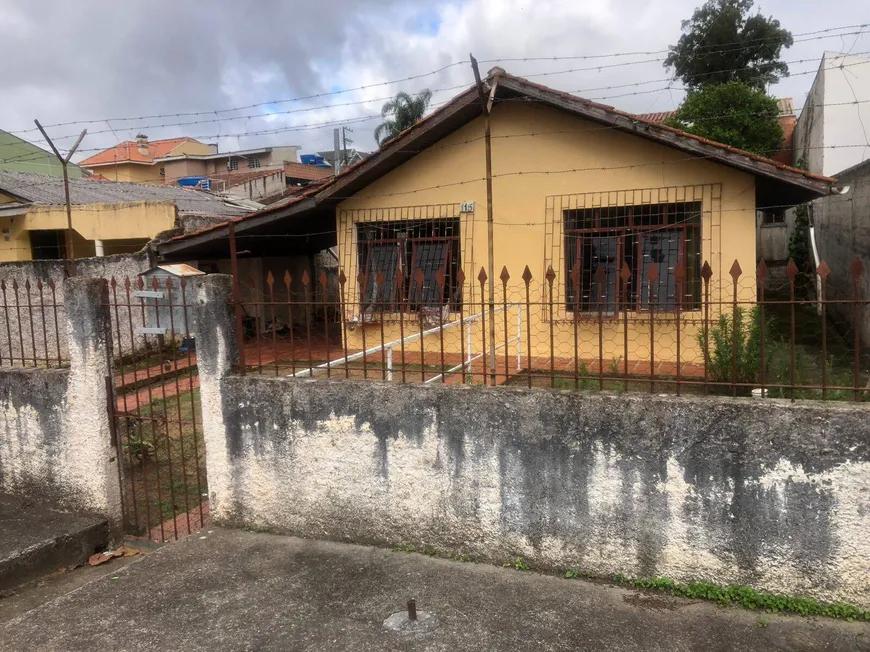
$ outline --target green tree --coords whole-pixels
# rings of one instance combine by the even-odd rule
[[[673,116],[665,121],[668,125],[711,140],[769,157],[780,147],[784,134],[778,120],[779,111],[776,100],[759,90],[741,82],[734,81],[715,85],[707,85],[689,92],[685,99]]]
[[[780,58],[781,50],[794,44],[791,33],[780,26],[779,20],[759,14],[749,15],[754,0],[709,0],[695,11],[691,18],[682,22],[683,34],[676,45],[672,46],[664,64],[666,68],[673,69],[675,77],[681,80],[692,90],[703,85],[738,81],[760,89],[788,75],[788,67]]]
[[[425,89],[414,96],[404,92],[399,92],[396,97],[384,104],[381,111],[384,121],[375,129],[374,136],[379,145],[394,137],[421,119],[428,108],[433,93],[429,89]]]

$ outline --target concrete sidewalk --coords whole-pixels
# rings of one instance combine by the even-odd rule
[[[391,650],[500,651],[504,650],[673,651],[870,650],[870,624],[777,616],[600,585],[475,564],[465,564],[366,547],[310,541],[272,535],[216,529],[204,537],[196,536],[164,547],[145,558],[119,569],[106,568],[109,574],[9,621],[0,630],[0,650],[82,651],[101,650],[269,651],[274,650],[360,651]],[[425,636],[411,639],[384,629],[382,622],[414,596],[420,610],[436,614],[441,626]]]

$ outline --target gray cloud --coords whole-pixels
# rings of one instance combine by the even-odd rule
[[[463,2],[399,2],[395,0],[333,0],[316,3],[214,0],[208,3],[144,0],[84,5],[58,0],[33,1],[0,0],[0,39],[8,56],[4,63],[0,127],[14,131],[31,128],[34,116],[44,123],[224,109],[397,79],[429,71],[466,58],[470,50],[480,59],[573,56],[632,51],[659,51],[678,39],[680,23],[701,0],[616,0],[593,2],[545,0],[529,3],[516,0],[467,0]],[[399,90],[440,89],[472,82],[470,67],[463,64],[422,79],[295,103],[282,103],[220,115],[221,120],[166,128],[159,124],[212,119],[212,115],[113,122],[115,133],[89,134],[84,149],[106,147],[143,129],[153,138],[186,134],[213,140],[219,134],[222,149],[284,142],[318,150],[331,146],[331,127],[235,138],[227,134],[246,133],[377,115],[383,98]],[[593,89],[663,79],[668,75],[658,61],[597,69],[620,62],[654,59],[663,55],[565,61],[514,61],[501,64],[510,72],[531,77],[535,81],[591,97],[635,112],[672,109],[682,96],[662,82],[611,90]],[[821,2],[777,0],[762,7],[795,33],[864,21],[862,3],[843,3],[834,15]],[[870,51],[870,36],[797,42],[784,58],[812,60],[791,66],[793,72],[815,69],[824,50]],[[796,75],[771,90],[776,94],[793,96],[799,107],[813,75]],[[372,133],[376,120],[356,124],[354,138],[361,148],[373,147]],[[82,126],[52,127],[52,136],[72,134]],[[444,102],[457,90],[435,93],[434,102]],[[327,105],[332,107],[287,114],[280,112]],[[108,129],[105,122],[86,125],[93,132]],[[539,73],[580,68],[594,68],[544,76]],[[268,112],[276,115],[240,119],[235,117]],[[365,100],[366,104],[335,106]]]

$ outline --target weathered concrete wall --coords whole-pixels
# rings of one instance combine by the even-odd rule
[[[0,492],[22,495],[55,508],[104,515],[114,526],[120,522],[121,509],[116,450],[111,438],[105,380],[109,373],[108,361],[112,344],[106,340],[106,328],[109,312],[103,304],[98,279],[77,278],[64,281],[68,317],[63,324],[69,344],[70,369],[0,369]]]
[[[64,282],[65,276],[65,263],[61,260],[29,261],[0,263],[0,280],[6,284],[6,309],[0,313],[0,358],[7,367],[9,358],[21,360],[22,355],[31,362],[35,356],[40,365],[47,357],[53,361],[57,360],[59,348],[61,358],[68,361],[68,344],[65,327],[66,315]],[[124,291],[124,279],[129,278],[134,285],[138,275],[152,267],[148,251],[76,260],[76,272],[78,277],[117,279],[118,303],[127,303]],[[114,343],[115,348],[126,354],[133,350],[127,325],[128,309],[120,307],[117,315],[125,327],[115,334],[121,340]],[[55,282],[58,330],[55,329],[55,315],[49,281]],[[133,309],[132,316],[134,327],[142,325],[141,311]],[[17,299],[12,285],[17,280],[18,290]],[[38,285],[43,284],[41,304]],[[29,297],[25,286],[29,281],[30,287]]]
[[[837,176],[839,186],[850,186],[849,192],[844,195],[826,197],[811,203],[811,216],[815,227],[820,259],[826,261],[831,269],[827,287],[827,298],[834,300],[850,300],[854,298],[854,287],[851,267],[856,256],[861,256],[865,271],[859,285],[862,299],[870,300],[870,161]],[[863,304],[859,315],[861,336],[864,346],[870,346],[870,304]],[[855,318],[853,305],[840,304],[831,306],[834,317],[851,326]]]
[[[497,562],[520,556],[536,567],[576,568],[592,572],[711,580],[870,606],[870,412],[866,408],[764,401],[615,395],[449,386],[429,386],[228,376],[219,381],[220,403],[203,406],[216,417],[206,424],[213,517],[216,522],[311,537],[394,545],[407,542],[464,552]]]

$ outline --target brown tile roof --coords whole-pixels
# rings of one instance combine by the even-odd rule
[[[673,116],[677,111],[665,111],[663,112],[657,112],[640,114],[636,114],[638,118],[651,122],[656,123],[663,123],[667,119]]]
[[[185,142],[200,142],[193,138],[185,137],[178,138],[149,141],[147,156],[140,152],[136,142],[132,141],[125,141],[113,147],[98,153],[78,163],[79,167],[85,167],[125,162],[153,163],[153,159],[167,156],[178,146]]]
[[[649,118],[616,109],[611,106],[602,104],[539,84],[507,73],[500,69],[495,69],[486,80],[494,83],[511,82],[513,88],[527,86],[550,98],[562,98],[581,105],[601,111],[611,118],[627,118],[632,122],[642,122],[658,131],[672,133],[680,138],[698,142],[722,151],[723,158],[726,154],[735,154],[759,163],[771,165],[783,173],[796,174],[818,182],[834,183],[835,179],[810,173],[792,166],[664,125]],[[297,196],[287,198],[259,211],[230,221],[237,223],[282,209],[329,190],[333,186],[344,181],[363,167],[377,165],[381,158],[393,154],[386,151],[398,141],[415,132],[420,132],[463,101],[467,101],[471,94],[476,95],[476,89],[472,87],[459,94],[427,116],[382,144],[371,156],[352,165],[317,186],[307,188]],[[186,240],[208,232],[223,228],[226,224],[218,224],[202,230],[174,237],[167,242]],[[680,148],[679,141],[671,146]],[[655,116],[660,114],[644,114],[648,116]]]
[[[264,168],[252,171],[219,173],[208,175],[210,179],[225,181],[228,188],[243,184],[250,181],[278,174],[283,172],[282,168],[274,167],[272,168]]]
[[[782,98],[777,101],[779,107],[783,114],[779,116],[778,120],[783,131],[783,141],[781,149],[770,156],[771,159],[782,164],[789,165],[793,165],[793,135],[797,122],[797,117],[793,114],[792,98]],[[641,114],[636,114],[636,117],[649,122],[660,124],[675,114],[675,111],[660,112]]]
[[[321,167],[294,162],[285,161],[284,166],[285,176],[289,178],[307,180],[311,181],[324,179],[334,175],[334,171],[330,168]]]
[[[794,146],[794,134],[797,124],[797,117],[794,115],[784,115],[779,118],[779,122],[783,132],[783,141],[780,151],[773,154],[771,158],[776,161],[788,165],[792,165],[795,163],[793,150]]]

